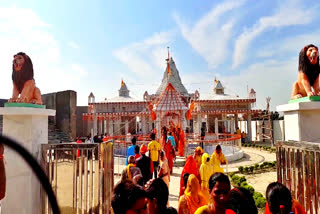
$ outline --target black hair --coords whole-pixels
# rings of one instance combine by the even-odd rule
[[[127,180],[125,181],[120,183],[116,185],[113,191],[111,202],[112,207],[115,214],[125,214],[127,210],[131,209],[132,207],[136,202],[138,200],[142,198],[146,198],[147,196],[146,192],[142,189],[136,185],[132,183],[132,181]]]
[[[187,182],[190,175],[189,173],[184,173],[183,176],[184,187],[186,188]]]
[[[218,144],[215,149],[216,150],[221,150],[221,146]]]
[[[134,150],[135,154],[139,154],[140,152],[140,147],[137,145],[135,145]]]
[[[235,188],[230,191],[229,199],[226,206],[226,209],[230,209],[234,211],[235,213],[240,214],[257,214],[258,212],[255,202],[252,195],[249,190],[242,188]]]
[[[211,175],[209,179],[209,187],[210,193],[217,182],[224,182],[230,186],[232,185],[230,185],[230,181],[228,177],[228,176],[223,173],[215,173]]]
[[[134,136],[131,140],[132,144],[135,145],[137,140],[136,136],[135,138]]]
[[[160,178],[156,178],[158,179],[153,180],[151,184],[147,187],[146,191],[148,196],[151,200],[155,199],[157,200],[157,204],[159,209],[159,213],[163,213],[167,208],[167,204],[169,195],[169,191],[167,186],[165,182]]]
[[[153,140],[155,140],[155,133],[151,133],[150,138]]]
[[[273,213],[279,213],[280,211],[280,205],[284,205],[285,213],[290,213],[292,206],[292,197],[290,192],[288,188],[282,184],[278,182],[274,182],[269,184],[266,190],[266,196],[269,208],[269,210]]]

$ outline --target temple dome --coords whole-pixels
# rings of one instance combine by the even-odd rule
[[[165,69],[163,77],[161,84],[157,90],[156,95],[161,95],[165,90],[169,82],[170,83],[171,83],[176,90],[184,96],[189,96],[188,92],[182,83],[179,73],[178,69],[177,69],[174,61],[172,57],[169,59],[167,59],[170,67],[171,74],[168,73],[168,68]]]

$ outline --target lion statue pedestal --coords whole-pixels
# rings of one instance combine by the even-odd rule
[[[40,214],[41,203],[40,196],[40,188],[41,186],[36,176],[22,158],[14,151],[6,148],[4,153],[6,173],[6,194],[4,198],[1,202],[1,207],[2,213],[25,213]],[[28,150],[36,159],[40,161],[42,152],[41,148],[41,144],[48,144],[48,116],[55,116],[55,110],[49,109],[30,107],[2,107],[0,110],[0,115],[3,115],[3,135],[7,136],[15,140]],[[21,104],[19,103],[7,103],[8,105],[17,104]],[[28,104],[32,106],[36,104]]]
[[[314,101],[307,102],[299,102],[286,104],[277,106],[276,110],[279,112],[284,112],[284,127],[285,131],[284,135],[285,137],[285,141],[293,140],[294,141],[301,141],[316,142],[320,143],[320,133],[319,129],[320,113],[320,102]]]

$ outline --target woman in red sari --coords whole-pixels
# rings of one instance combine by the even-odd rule
[[[179,197],[184,194],[183,189],[184,191],[184,186],[183,175],[186,173],[193,174],[198,178],[196,179],[201,180],[199,171],[200,165],[199,165],[197,160],[202,157],[203,151],[201,147],[197,147],[194,152],[194,155],[190,155],[187,159],[184,167],[181,174],[180,185]]]
[[[164,126],[161,131],[162,136],[161,137],[160,144],[163,150],[164,150],[165,144],[167,140],[167,128]]]
[[[185,142],[184,140],[185,138],[183,129],[180,130],[180,128],[178,128],[178,131],[180,131],[179,134],[179,141],[178,152],[179,156],[183,156],[182,157],[184,156]]]
[[[164,151],[165,151],[168,162],[168,163],[170,170],[170,174],[172,174],[173,164],[173,160],[175,157],[175,151],[173,146],[172,145],[170,140],[168,138],[164,146]]]

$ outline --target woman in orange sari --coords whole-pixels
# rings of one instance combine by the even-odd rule
[[[173,160],[175,157],[175,151],[173,146],[172,145],[170,140],[168,138],[164,146],[164,147],[163,151],[164,149],[166,156],[166,157],[168,161],[168,163],[170,170],[170,174],[172,174],[173,166]]]
[[[208,201],[207,200],[202,194],[200,187],[199,181],[196,177],[195,175],[191,174],[188,179],[187,186],[184,195],[181,196],[179,200],[178,209],[178,214],[194,214],[197,209],[202,206],[207,205]]]
[[[179,156],[183,156],[182,157],[184,156],[185,142],[184,140],[185,138],[183,129],[178,128],[179,138],[178,152]],[[179,131],[180,130],[180,133]]]
[[[167,128],[164,126],[161,131],[162,136],[161,137],[160,144],[163,150],[165,145],[165,144],[167,140]]]
[[[202,148],[201,147],[197,147],[195,150],[193,155],[188,156],[181,174],[180,183],[180,187],[179,196],[181,196],[183,195],[183,191],[184,185],[183,176],[185,173],[194,174],[199,180],[201,179],[200,176],[199,171],[201,163],[201,159],[203,152]],[[200,158],[200,164],[199,166],[198,161]]]

